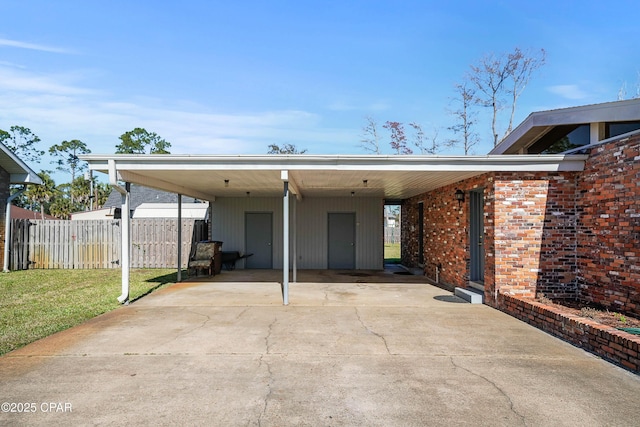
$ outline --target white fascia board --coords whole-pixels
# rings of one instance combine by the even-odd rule
[[[359,170],[378,171],[473,171],[484,172],[508,170],[568,170],[582,170],[578,164],[585,160],[586,156],[546,155],[522,155],[518,156],[506,155],[470,156],[313,156],[307,155],[285,156],[270,155],[262,156],[191,156],[159,155],[116,157],[101,157],[89,155],[81,157],[90,163],[92,170],[102,170],[108,159],[115,159],[119,172],[158,170],[174,171],[187,169],[204,171],[211,170],[223,171],[264,170],[303,170],[310,171],[336,170],[355,171]],[[568,163],[561,167],[560,163]]]
[[[10,184],[32,184],[39,185],[43,184],[41,179],[35,172],[31,171],[26,173],[14,173],[10,174]]]

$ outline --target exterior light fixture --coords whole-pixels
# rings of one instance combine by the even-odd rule
[[[229,179],[225,179],[224,181],[224,185],[225,187],[229,187]]]
[[[461,189],[456,189],[455,195],[455,199],[458,201],[459,205],[460,208],[461,206],[461,205],[465,200],[465,195],[464,191],[460,190]]]
[[[351,197],[354,197],[355,193],[353,190],[351,193]]]
[[[246,193],[247,198],[248,197],[250,197],[250,193],[248,190]]]
[[[363,185],[365,188],[368,187],[368,181],[369,180],[365,179],[361,182],[363,182]]]

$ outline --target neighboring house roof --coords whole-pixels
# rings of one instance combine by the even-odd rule
[[[10,184],[42,184],[40,177],[21,160],[7,147],[4,144],[0,143],[0,167],[8,172],[10,176]]]
[[[178,203],[143,203],[136,208],[132,218],[178,218]],[[195,219],[206,220],[208,217],[208,203],[182,203],[181,216],[184,219]]]
[[[131,184],[130,193],[130,206],[131,210],[136,210],[142,203],[177,203],[177,194],[139,185]],[[119,209],[122,205],[122,198],[120,193],[114,189],[110,194],[106,202],[103,206],[105,208],[118,207]],[[182,203],[194,203],[196,199],[186,196],[182,198]]]
[[[72,213],[70,220],[86,220],[101,219],[105,219],[109,218],[113,219],[114,214],[113,212],[114,208],[101,208],[103,209],[98,209],[87,211]]]
[[[40,212],[30,210],[26,209],[13,205],[12,204],[10,213],[12,219],[34,219],[40,220],[38,219],[56,220],[57,218],[53,216],[48,214],[44,214],[44,219]]]
[[[550,144],[566,136],[580,126],[585,125],[586,143],[594,143],[598,141],[640,128],[640,99],[619,101],[537,112],[532,113],[488,154],[507,154],[538,153],[543,151]],[[617,124],[618,131],[608,132],[612,124]]]

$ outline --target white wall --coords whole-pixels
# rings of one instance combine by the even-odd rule
[[[296,209],[297,227],[294,234],[294,214],[290,213],[291,239],[296,234],[297,240],[298,269],[326,269],[328,261],[328,214],[336,212],[356,212],[356,269],[383,269],[384,244],[383,217],[383,200],[376,198],[303,198],[300,202],[291,197],[290,204],[297,203]],[[273,212],[273,260],[274,268],[282,268],[282,206],[283,202],[281,198],[218,198],[212,204],[212,239],[223,241],[223,251],[235,251],[244,252],[245,246],[245,212]],[[239,262],[236,268],[243,268],[243,263]],[[293,257],[293,247],[290,253]]]

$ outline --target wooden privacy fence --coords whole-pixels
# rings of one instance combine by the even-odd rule
[[[391,244],[400,243],[401,241],[401,231],[400,227],[385,227],[384,230],[384,242],[387,243],[393,243]]]
[[[116,268],[120,266],[121,237],[120,220],[83,220],[75,221],[53,220],[34,220],[14,219],[12,223],[12,240],[10,250],[10,270],[37,269],[91,269]],[[131,219],[131,268],[173,268],[177,266],[178,226],[176,219],[153,218],[155,219]],[[195,242],[207,239],[207,226],[204,220],[182,219],[182,267],[186,267],[190,253]]]

